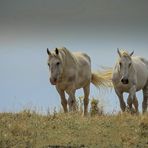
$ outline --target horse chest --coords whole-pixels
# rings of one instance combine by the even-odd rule
[[[116,88],[122,92],[129,92],[129,91],[131,87],[130,85],[125,85],[121,83],[120,82],[117,86],[116,84]]]
[[[57,84],[59,88],[61,88],[63,90],[70,90],[75,88],[75,82],[76,76],[74,75],[67,77],[63,79],[60,83]]]
[[[121,81],[121,76],[116,72],[114,73],[113,74],[112,81],[115,88],[119,90],[121,92],[129,92],[129,91],[131,87],[131,83],[129,84],[123,84]]]

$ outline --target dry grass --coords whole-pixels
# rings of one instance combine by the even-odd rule
[[[51,146],[56,146],[73,147],[108,148],[133,148],[141,148],[148,147],[148,114],[142,115],[132,115],[125,113],[126,114],[110,115],[105,115],[90,117],[82,117],[80,113],[70,113],[66,114],[62,113],[59,113],[52,115],[45,116],[36,114],[35,112],[31,113],[30,111],[23,111],[23,112],[12,114],[14,113],[0,113],[0,148],[47,148]]]

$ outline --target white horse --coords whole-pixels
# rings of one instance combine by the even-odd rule
[[[120,106],[123,112],[124,110],[125,112],[126,105],[123,98],[123,92],[125,92],[129,93],[128,100],[127,98],[127,103],[129,107],[130,111],[132,111],[132,104],[134,105],[136,113],[137,111],[138,113],[138,101],[136,97],[136,92],[142,89],[143,91],[143,98],[142,107],[143,113],[146,112],[147,108],[148,100],[148,60],[145,59],[141,57],[133,56],[132,56],[134,52],[133,51],[130,55],[127,51],[121,50],[118,49],[119,58],[116,63],[113,71],[112,80],[114,87],[116,93],[118,97],[120,102]]]
[[[67,103],[69,106],[69,110],[76,110],[76,104],[75,93],[77,89],[82,88],[83,88],[84,92],[84,115],[86,115],[88,111],[88,107],[89,99],[88,99],[90,91],[90,83],[92,82],[96,87],[103,86],[109,86],[111,81],[111,75],[112,75],[110,70],[100,73],[101,72],[96,73],[92,73],[91,70],[91,60],[89,56],[87,54],[78,52],[72,53],[67,49],[65,48],[57,48],[53,51],[49,51],[47,47],[48,60],[48,64],[50,73],[50,81],[52,85],[55,85],[58,92],[61,98],[61,103],[65,112],[69,111],[68,110],[67,107]],[[69,96],[68,102],[65,96],[65,91]]]

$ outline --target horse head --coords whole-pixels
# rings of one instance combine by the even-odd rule
[[[60,80],[63,72],[63,66],[62,61],[60,57],[60,52],[58,48],[55,48],[55,50],[51,52],[50,52],[48,48],[47,49],[48,59],[48,63],[50,74],[50,81],[52,85],[56,85]]]
[[[128,84],[129,82],[129,74],[130,70],[132,67],[132,58],[131,58],[134,52],[133,50],[133,52],[129,54],[129,53],[123,50],[121,52],[118,48],[117,50],[119,57],[118,63],[119,67],[119,70],[121,78],[121,82],[124,84]]]

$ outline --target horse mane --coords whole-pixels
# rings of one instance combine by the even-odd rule
[[[61,60],[62,61],[66,64],[69,64],[67,63],[72,64],[77,64],[77,60],[76,57],[71,53],[73,52],[70,52],[67,48],[63,47],[62,48],[58,48],[58,50],[60,54],[60,56],[59,56]]]

